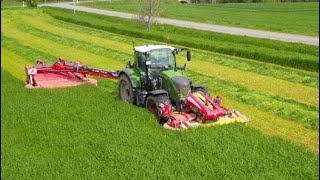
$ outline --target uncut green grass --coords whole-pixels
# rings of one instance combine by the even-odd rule
[[[280,3],[242,3],[208,4],[189,4],[169,3],[161,3],[162,7],[160,15],[162,17],[192,21],[205,23],[225,25],[248,28],[290,33],[315,36],[319,36],[319,2]],[[88,2],[80,3],[81,6],[85,6],[97,8],[128,12],[133,13],[137,13],[138,5],[133,0],[119,0],[121,1]]]
[[[76,178],[103,179],[107,178],[144,179],[250,179],[317,179],[319,175],[318,170],[319,165],[318,156],[298,146],[278,138],[264,136],[258,131],[240,124],[235,124],[228,126],[205,128],[199,128],[188,131],[174,132],[166,130],[155,123],[153,116],[144,109],[124,103],[117,99],[115,82],[99,79],[99,87],[87,85],[73,88],[43,90],[28,90],[23,87],[23,81],[15,78],[1,68],[1,109],[2,113],[1,122],[2,131],[1,136],[1,148],[2,178],[9,179],[31,178],[36,179],[61,179]]]
[[[281,117],[294,121],[301,123],[308,128],[317,130],[319,127],[318,107],[305,105],[306,104],[299,103],[293,100],[288,100],[284,98],[271,95],[267,93],[259,91],[255,91],[228,81],[223,80],[220,78],[209,76],[203,76],[201,77],[198,73],[197,78],[191,77],[194,79],[207,85],[211,87],[215,87],[215,90],[225,95],[231,95],[232,98],[244,103],[257,106],[265,111],[273,113]],[[111,50],[91,45],[91,44],[66,38],[62,39],[58,36],[51,34],[44,33],[38,32],[34,29],[29,33],[33,34],[35,33],[42,38],[46,38],[67,46],[73,47],[78,49],[85,50],[94,54],[99,54],[105,57],[110,58],[117,59],[123,61],[123,64],[132,57],[132,55]],[[10,39],[3,37],[3,46],[12,49],[19,53],[24,51],[23,47],[19,48],[19,45],[16,44],[14,47],[10,46]],[[91,61],[87,60],[88,64]],[[27,56],[31,58],[34,56]],[[23,53],[24,56],[27,53]],[[53,59],[52,57],[49,59]]]
[[[16,8],[21,7],[22,9],[22,0],[21,2],[15,1],[1,1],[1,9],[14,8]]]
[[[157,26],[151,31],[143,30],[140,25],[129,20],[118,18],[80,12],[77,12],[77,16],[74,16],[72,11],[47,9],[44,11],[48,13],[54,18],[72,23],[100,29],[107,31],[132,37],[133,38],[142,38],[159,41],[165,43],[174,44],[221,53],[241,57],[252,59],[259,61],[264,62],[315,72],[319,72],[319,52],[316,46],[282,42],[270,40],[266,40],[247,37],[234,36],[217,33],[182,28],[164,25]]]

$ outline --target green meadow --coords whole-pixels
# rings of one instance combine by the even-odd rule
[[[1,16],[1,174],[4,179],[319,179],[319,78],[318,69],[314,67],[319,61],[318,47],[243,37],[223,35],[212,33],[212,38],[223,38],[217,42],[203,41],[207,32],[186,30],[185,35],[173,32],[183,32],[183,28],[157,25],[153,31],[145,31],[135,22],[118,18],[101,16],[78,12],[74,16],[72,11],[47,8],[43,9],[1,9]],[[132,43],[133,37],[137,45],[150,44],[168,44],[177,47],[189,47],[193,53],[193,59],[188,64],[188,70],[183,73],[195,82],[207,85],[212,95],[223,95],[225,106],[239,110],[251,119],[247,125],[237,123],[223,126],[205,127],[176,132],[169,131],[158,125],[153,115],[146,110],[120,101],[117,97],[117,81],[98,78],[98,86],[84,85],[72,88],[48,89],[24,89],[25,77],[24,66],[33,64],[38,59],[54,62],[60,57],[75,61],[81,61],[89,66],[110,70],[117,70],[123,68],[127,62],[133,60]],[[241,43],[253,44],[255,52],[240,47]],[[178,64],[183,65],[186,61],[185,56],[178,56]],[[280,57],[273,61],[271,55]],[[172,38],[166,40],[165,35]]]

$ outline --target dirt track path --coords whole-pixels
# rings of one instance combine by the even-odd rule
[[[267,31],[258,30],[242,28],[230,27],[226,26],[209,24],[186,21],[173,19],[163,18],[159,18],[158,21],[159,23],[183,27],[196,29],[216,32],[237,35],[248,36],[252,37],[270,39],[288,42],[294,42],[312,45],[319,46],[319,38],[317,37],[306,36],[293,34],[273,32]],[[81,6],[76,6],[76,11],[81,11],[98,14],[109,16],[114,16],[129,19],[135,19],[136,15],[133,14],[114,11],[98,9]],[[69,2],[65,3],[61,3],[45,4],[39,5],[40,7],[45,6],[55,7],[67,9],[73,9],[73,4]]]

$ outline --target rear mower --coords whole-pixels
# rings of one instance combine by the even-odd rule
[[[205,126],[226,124],[234,122],[240,122],[247,123],[249,119],[238,111],[228,109],[220,105],[222,98],[218,96],[212,99],[206,87],[200,84],[193,84],[192,81],[182,74],[182,70],[186,70],[187,63],[182,67],[177,67],[176,60],[176,55],[183,51],[187,52],[187,60],[191,61],[191,51],[186,48],[176,48],[164,45],[143,45],[145,46],[134,47],[134,63],[129,62],[123,70],[115,71],[108,71],[99,69],[91,68],[78,62],[69,62],[61,58],[55,64],[48,64],[42,61],[37,61],[36,66],[26,66],[27,83],[26,87],[31,88],[36,88],[41,87],[46,88],[50,88],[81,85],[79,84],[90,83],[97,85],[97,81],[93,79],[89,79],[86,75],[101,77],[118,80],[118,97],[125,102],[131,103],[137,106],[144,107],[154,114],[161,125],[166,128],[175,130],[178,129],[184,129],[200,125]]]

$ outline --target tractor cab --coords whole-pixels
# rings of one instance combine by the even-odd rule
[[[162,45],[145,45],[143,46],[136,47],[134,48],[135,54],[135,61],[134,63],[138,70],[143,73],[147,73],[149,70],[152,74],[156,75],[161,70],[176,70],[176,65],[175,48],[174,48],[170,46]]]
[[[162,45],[143,45],[145,46],[134,47],[135,59],[134,63],[134,67],[139,71],[140,75],[142,89],[149,91],[158,90],[165,90],[168,94],[173,103],[178,101],[182,98],[186,98],[191,89],[191,83],[189,79],[181,74],[180,70],[184,70],[186,66],[182,67],[176,67],[176,54],[184,50],[187,50],[187,60],[190,61],[191,59],[191,55],[189,50],[185,48],[179,49],[170,46]]]

